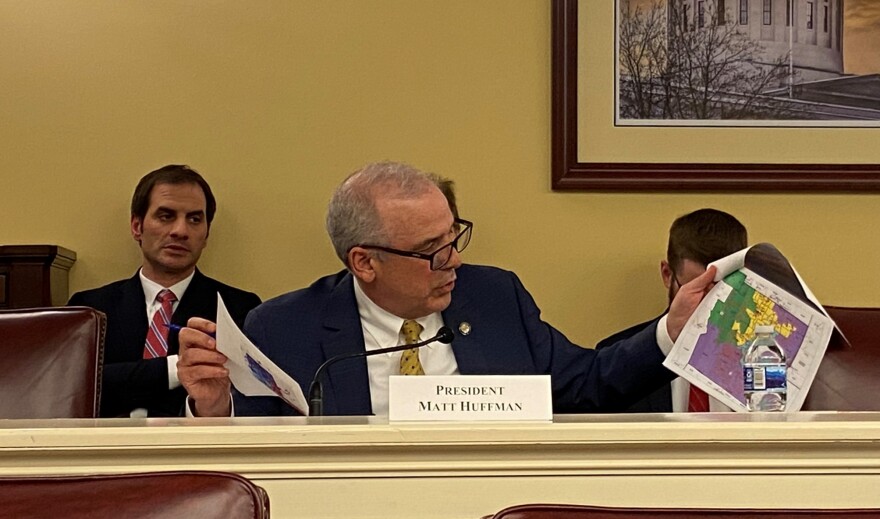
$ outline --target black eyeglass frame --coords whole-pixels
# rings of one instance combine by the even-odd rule
[[[670,265],[670,270],[672,278],[672,282],[673,280],[678,286],[680,288],[683,286],[680,281],[679,281],[675,272]]]
[[[434,271],[442,269],[447,264],[452,256],[451,251],[445,262],[435,268],[434,265],[434,257],[442,251],[453,246],[457,252],[462,252],[470,242],[470,238],[461,249],[458,245],[459,240],[468,233],[472,235],[474,224],[470,221],[458,218],[454,220],[454,225],[461,225],[465,226],[464,230],[458,233],[454,239],[448,243],[440,247],[433,252],[428,254],[411,251],[405,251],[378,245],[360,244],[356,247],[379,250],[401,256],[427,260]]]

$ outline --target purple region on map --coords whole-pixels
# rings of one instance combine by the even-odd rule
[[[731,344],[718,343],[719,331],[717,327],[709,322],[706,332],[697,339],[689,364],[699,372],[713,381],[741,402],[745,402],[743,391],[741,357],[740,349]]]
[[[719,328],[710,321],[704,334],[700,335],[695,344],[689,364],[700,373],[713,381],[732,396],[741,402],[745,403],[742,381],[741,349],[734,344],[719,341]],[[776,334],[776,340],[785,353],[788,365],[791,365],[804,340],[807,328],[805,324],[779,305],[775,305],[773,310],[777,318],[776,330],[790,329],[791,331],[787,337],[780,333]],[[742,327],[746,328],[747,323],[743,323]]]
[[[787,325],[791,326],[792,330],[788,337],[778,333],[776,336],[776,341],[784,351],[788,365],[791,365],[801,346],[805,338],[807,328],[806,324],[801,321],[778,304],[775,308],[778,320],[778,329]]]

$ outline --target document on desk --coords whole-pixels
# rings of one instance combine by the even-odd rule
[[[216,341],[217,349],[227,357],[226,367],[229,371],[229,377],[234,387],[245,396],[277,396],[303,415],[308,415],[308,405],[300,385],[263,354],[240,330],[229,313],[219,293],[218,294]]]
[[[788,366],[786,413],[799,411],[821,362],[835,325],[797,272],[777,249],[769,244],[759,244],[712,263],[718,268],[715,286],[705,297],[687,323],[663,365],[736,411],[747,411],[743,387],[743,373],[741,361],[743,350],[753,339],[756,325],[772,325],[776,333],[775,339],[785,353]]]

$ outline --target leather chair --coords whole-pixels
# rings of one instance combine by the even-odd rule
[[[243,477],[233,473],[198,471],[176,471],[133,474],[45,477],[0,478],[0,517],[22,519],[103,519],[107,518],[146,519],[267,519],[269,515],[269,501],[265,490]]]
[[[659,517],[681,519],[717,518],[762,519],[769,517],[804,519],[865,519],[880,516],[880,509],[833,509],[811,510],[776,509],[754,509],[654,508],[605,507],[584,505],[525,504],[510,507],[482,519],[647,519]]]
[[[880,399],[876,398],[880,390],[880,308],[863,308],[827,306],[825,308],[848,340],[849,344],[835,331],[801,410],[868,411],[880,411]]]
[[[84,307],[57,307],[0,311],[0,378],[2,382],[0,396],[0,419],[17,418],[43,419],[48,418],[93,418],[98,416],[106,321],[103,313]]]

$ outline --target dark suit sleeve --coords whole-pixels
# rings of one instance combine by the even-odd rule
[[[675,376],[661,364],[665,357],[656,343],[656,323],[626,339],[600,351],[580,347],[567,339],[562,333],[540,319],[540,311],[532,298],[515,275],[511,274],[522,321],[538,372],[550,373],[554,398],[554,411],[559,413],[572,412],[615,412],[624,410],[630,404],[672,380]]]
[[[165,403],[168,392],[168,362],[166,358],[130,360],[132,355],[138,356],[138,352],[142,352],[147,319],[139,314],[130,319],[124,315],[129,308],[123,309],[115,297],[107,295],[110,291],[91,291],[87,294],[83,293],[75,293],[68,302],[68,306],[89,306],[107,314],[107,332],[105,336],[105,346],[104,365],[102,373],[101,417],[127,416],[132,409],[141,407],[146,408],[154,415],[178,415],[177,406],[170,407]]]
[[[665,412],[672,412],[671,386],[668,384],[663,384],[659,389],[628,407],[625,412],[632,413]],[[630,338],[639,332],[659,321],[660,317],[653,319],[653,320],[641,323],[614,334],[600,341],[596,346],[596,350],[601,350],[605,348],[610,347],[617,343]]]
[[[596,344],[595,349],[597,350],[601,350],[618,342],[631,338],[639,332],[652,325],[657,323],[661,317],[659,317],[652,320],[641,323],[628,328],[603,339]]]
[[[73,294],[68,302],[66,306],[77,306],[94,307],[90,303],[86,298],[82,292],[78,292]],[[102,311],[102,310],[96,308],[97,310]]]
[[[103,371],[101,413],[103,417],[126,416],[134,409],[146,408],[151,416],[180,416],[181,412],[180,405],[174,404],[169,407],[162,398],[169,393],[179,393],[180,403],[185,397],[185,392],[180,388],[168,390],[168,358],[162,357],[153,359],[144,359],[137,361],[116,362],[105,365]]]
[[[235,416],[297,416],[296,411],[276,396],[245,396],[233,387],[233,403]],[[257,314],[253,313],[249,315],[245,321],[244,334],[255,344],[266,344],[267,340],[265,336],[263,323]]]

